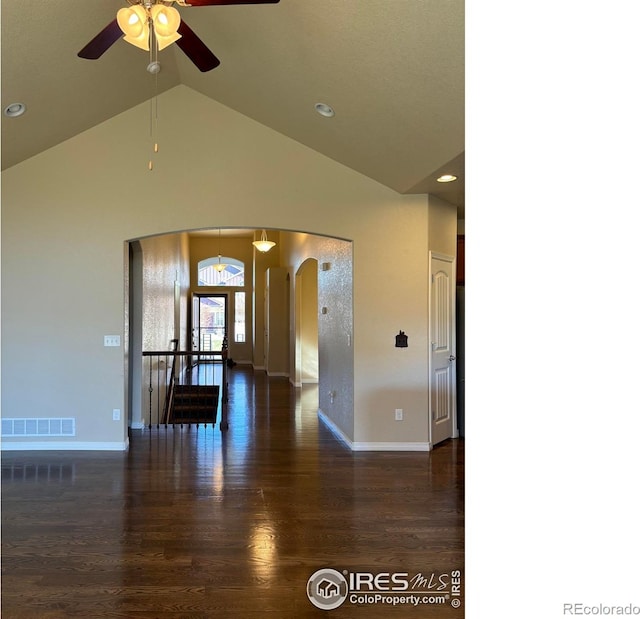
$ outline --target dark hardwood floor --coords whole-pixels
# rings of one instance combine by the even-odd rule
[[[2,619],[78,617],[159,618],[229,618],[380,617],[464,617],[464,576],[461,598],[450,597],[451,571],[464,569],[464,441],[449,440],[429,453],[350,452],[317,418],[317,387],[295,391],[285,378],[267,378],[264,373],[237,366],[229,374],[231,396],[228,433],[222,434],[217,427],[165,428],[132,432],[129,452],[3,452],[2,458]],[[347,598],[339,608],[327,612],[313,606],[306,595],[307,579],[320,568],[333,568],[339,572],[402,573],[424,577],[416,593],[437,595],[438,582],[446,582],[447,602],[431,605],[363,603]]]

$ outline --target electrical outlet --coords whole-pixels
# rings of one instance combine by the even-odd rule
[[[113,420],[114,421],[119,421],[121,417],[121,410],[119,409],[113,409],[113,414],[112,412]]]
[[[402,421],[403,419],[403,409],[395,409],[395,420],[398,421]]]

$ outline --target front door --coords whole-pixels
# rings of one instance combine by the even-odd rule
[[[204,353],[208,351],[221,352],[224,338],[227,333],[227,294],[194,294],[192,310],[192,350]]]
[[[455,323],[455,280],[454,257],[441,255],[430,252],[431,293],[430,308],[430,340],[431,344],[430,367],[430,441],[432,446],[449,438],[457,438],[456,415]]]

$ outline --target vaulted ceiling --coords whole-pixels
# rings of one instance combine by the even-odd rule
[[[2,108],[19,101],[28,107],[25,114],[17,118],[2,117],[2,169],[8,168],[151,98],[156,93],[183,84],[401,193],[432,193],[457,206],[461,216],[464,212],[464,0],[281,0],[277,4],[195,7],[178,7],[182,18],[221,61],[221,66],[202,74],[175,44],[160,52],[161,72],[155,77],[146,71],[149,54],[119,39],[99,60],[80,59],[76,53],[114,18],[118,9],[128,5],[125,0],[2,0]],[[321,101],[335,108],[334,118],[322,118],[313,107]],[[442,172],[458,175],[458,181],[446,184],[435,182]]]

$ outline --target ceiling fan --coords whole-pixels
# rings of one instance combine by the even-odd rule
[[[219,65],[220,61],[181,18],[179,12],[171,6],[174,2],[182,7],[226,5],[278,3],[280,0],[127,0],[129,6],[119,10],[116,18],[101,31],[78,53],[79,57],[87,59],[97,59],[124,35],[124,40],[144,50],[156,49],[160,50],[175,42],[200,71],[205,72],[213,69]]]

